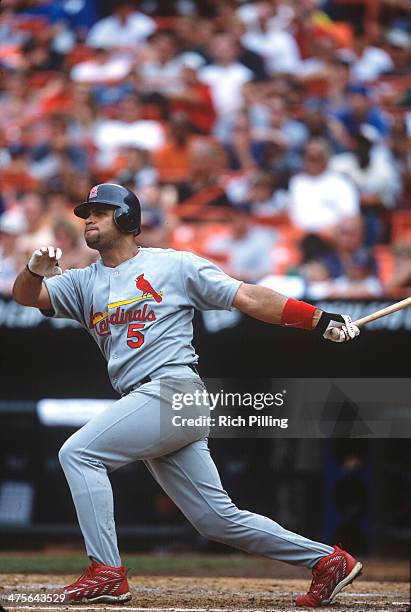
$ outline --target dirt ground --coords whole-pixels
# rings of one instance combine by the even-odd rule
[[[277,578],[197,577],[149,576],[130,576],[130,583],[133,599],[126,604],[119,606],[95,605],[71,606],[48,603],[43,605],[35,604],[16,605],[9,602],[9,595],[19,593],[46,593],[53,589],[69,583],[76,577],[70,576],[54,576],[14,574],[1,574],[0,579],[0,601],[6,610],[25,610],[39,608],[50,610],[93,610],[137,610],[198,612],[203,611],[260,611],[291,612],[296,610],[293,601],[295,596],[306,591],[310,580]],[[370,581],[361,577],[336,597],[332,606],[322,608],[322,610],[332,609],[336,612],[404,612],[409,609],[409,600],[410,588],[408,582],[382,581]]]

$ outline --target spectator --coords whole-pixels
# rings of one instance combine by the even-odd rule
[[[304,153],[304,171],[291,178],[289,190],[290,201],[289,206],[289,214],[292,222],[298,227],[305,231],[314,233],[332,230],[336,226],[346,217],[358,215],[359,211],[359,202],[355,188],[349,180],[328,169],[330,151],[328,143],[321,139],[312,139],[307,143]]]
[[[346,150],[346,136],[340,124],[328,115],[325,103],[319,100],[311,99],[305,103],[302,113],[301,118],[308,132],[307,139],[318,138],[325,139],[328,143],[333,153],[338,153]]]
[[[206,63],[210,61],[208,50],[209,42],[216,31],[215,23],[210,18],[203,18],[196,15],[185,15],[177,18],[175,24],[175,31],[181,43],[182,49],[191,51],[197,53],[205,59]]]
[[[355,184],[360,194],[360,202],[362,207],[376,207],[381,206],[391,210],[395,205],[398,188],[398,181],[396,181],[395,170],[393,165],[387,154],[387,148],[379,145],[379,134],[372,125],[362,124],[358,133],[353,136],[354,147],[352,151],[335,155],[330,161],[330,169],[346,176]]]
[[[119,103],[125,98],[131,95],[133,95],[136,90],[132,75],[130,78],[121,81],[106,83],[95,83],[90,90],[91,97],[95,108],[104,108],[106,112],[110,113],[113,117],[116,113],[116,109]]]
[[[64,177],[72,173],[85,171],[86,165],[86,155],[83,147],[81,147],[74,143],[70,133],[69,134],[70,121],[69,117],[55,113],[43,122],[38,144],[32,147],[31,151],[30,174],[36,178],[48,181],[53,178],[58,178],[64,181]]]
[[[347,104],[346,108],[335,113],[336,118],[340,121],[348,136],[353,136],[359,131],[362,124],[367,124],[371,125],[377,129],[381,137],[387,137],[389,132],[389,127],[387,119],[378,106],[372,103],[370,89],[361,84],[349,85],[348,92]]]
[[[401,241],[392,245],[391,249],[393,268],[390,277],[386,282],[384,287],[386,292],[394,297],[409,296],[411,292],[411,245],[410,241]]]
[[[216,114],[211,93],[210,87],[205,83],[200,82],[198,78],[198,71],[191,63],[186,61],[180,74],[179,88],[169,94],[170,108],[171,112],[182,112],[186,114],[192,125],[199,133],[208,134],[212,130],[216,118]]]
[[[382,75],[392,70],[394,66],[393,62],[389,54],[383,49],[377,46],[368,44],[367,38],[364,34],[358,33],[353,39],[354,44],[352,49],[343,49],[338,54],[339,57],[349,62],[351,79],[357,82],[364,82],[373,81]]]
[[[173,115],[170,119],[168,136],[163,146],[153,153],[153,164],[158,173],[159,181],[166,182],[179,183],[187,180],[190,163],[189,159],[190,153],[190,143],[193,137],[193,130],[186,116],[181,113]]]
[[[364,246],[364,233],[365,229],[363,219],[359,216],[344,218],[334,230],[331,236],[330,243],[331,248],[328,252],[321,256],[318,260],[325,265],[331,278],[335,279],[343,276],[347,274],[347,269],[352,266],[355,262],[369,262],[369,266],[374,276],[378,275],[376,258],[372,256],[370,249]]]
[[[409,8],[400,10],[391,2],[383,2],[380,11],[381,38],[367,25],[364,37],[359,6],[355,10],[355,36],[351,40],[348,26],[330,21],[322,11],[334,18],[340,2],[261,0],[254,2],[143,2],[102,2],[99,15],[108,15],[96,23],[88,2],[7,1],[6,13],[0,29],[8,45],[0,50],[0,106],[0,211],[27,208],[29,251],[50,241],[53,226],[71,215],[72,204],[80,202],[94,183],[115,180],[138,192],[142,203],[146,245],[186,244],[191,249],[200,249],[210,221],[217,235],[237,206],[250,205],[254,217],[267,217],[282,225],[290,215],[291,228],[278,234],[287,244],[287,254],[278,246],[271,262],[277,275],[300,262],[297,237],[303,231],[304,277],[323,291],[326,283],[343,282],[359,286],[375,275],[366,246],[398,234],[404,227],[410,206],[411,176],[409,98],[410,35]],[[360,231],[358,259],[331,279],[323,259],[329,253],[335,225],[345,228],[345,216],[358,217],[360,203],[365,231]],[[38,30],[19,27],[28,15],[40,15],[46,25]],[[345,21],[350,20],[352,3],[338,14]],[[71,244],[69,227],[58,229],[64,240]],[[160,31],[145,10],[168,26]],[[18,249],[25,236],[13,238]],[[390,245],[376,246],[378,256]],[[304,278],[298,277],[300,290],[304,292]],[[328,148],[334,154],[327,168]],[[246,224],[246,213],[237,225]]]
[[[166,200],[168,187],[161,188],[157,185],[153,185],[144,189],[140,193],[140,199],[142,206],[142,235],[138,237],[138,243],[146,247],[168,247],[171,233],[176,221],[171,213],[169,204]]]
[[[369,257],[357,255],[347,265],[343,275],[335,279],[331,279],[328,273],[326,266],[321,262],[314,260],[304,265],[302,269],[303,276],[306,283],[305,295],[313,300],[324,299],[363,299],[378,298],[382,292],[382,287],[380,282],[374,275],[372,271],[372,261]]]
[[[72,205],[76,205],[80,202],[84,201],[84,194],[89,192],[91,186],[96,183],[96,177],[88,172],[84,172],[86,173],[79,174],[67,186],[67,195]]]
[[[161,124],[155,120],[149,120],[144,118],[143,102],[139,94],[135,93],[122,99],[117,108],[118,117],[114,119],[102,117],[95,122],[93,133],[94,141],[99,150],[99,161],[104,166],[108,166],[113,160],[120,147],[130,146],[150,150],[154,150],[160,147],[164,141],[164,133]]]
[[[326,81],[329,76],[330,68],[332,66],[336,56],[337,43],[332,36],[323,35],[319,36],[313,36],[310,41],[310,52],[308,57],[300,61],[299,65],[295,72],[300,80],[307,84],[314,83],[314,87],[319,87],[319,82]],[[320,84],[320,91],[324,87]]]
[[[277,177],[278,183],[278,187],[283,190],[288,190],[290,178],[301,168],[300,155],[287,148],[283,140],[272,135],[271,137],[258,143],[258,148],[256,148],[256,156],[260,167],[264,170],[272,173]]]
[[[138,70],[142,88],[146,92],[157,92],[160,90],[163,95],[176,94],[181,88],[182,73],[186,64],[192,68],[197,69],[205,64],[205,59],[198,53],[191,51],[182,51],[180,42],[176,34],[170,30],[158,30],[150,37],[149,46],[146,52],[147,58],[142,63]]]
[[[260,1],[258,2],[247,2],[241,5],[237,10],[237,15],[244,24],[246,28],[247,32],[252,32],[261,33],[269,29],[286,30],[291,27],[295,14],[295,9],[290,4],[276,1]]]
[[[308,285],[307,294],[313,299],[334,298],[367,298],[380,296],[382,288],[378,275],[377,262],[371,251],[363,246],[364,226],[362,218],[358,216],[344,218],[335,229],[330,238],[330,247],[327,252],[308,262],[303,268],[303,273]]]
[[[52,70],[57,70],[61,67],[62,57],[54,51],[51,45],[51,30],[47,28],[44,28],[42,35],[37,36],[37,38],[31,37],[22,45],[21,50],[22,55],[21,68],[28,73],[37,70],[43,71]]]
[[[234,38],[229,34],[217,34],[211,39],[210,43],[209,52],[213,59],[213,63],[200,69],[199,74],[199,79],[210,86],[214,105],[219,117],[220,125],[217,125],[217,132],[223,134],[234,114],[238,112],[241,108],[243,100],[242,93],[242,86],[253,78],[253,73],[247,68],[239,62],[239,48]]]
[[[379,297],[382,293],[382,286],[378,279],[373,272],[373,257],[366,255],[354,255],[351,262],[347,264],[344,271],[345,273],[334,281],[329,297],[336,299],[342,298],[347,299],[367,299]]]
[[[301,152],[308,138],[308,134],[306,126],[300,121],[290,117],[286,107],[286,101],[282,97],[273,95],[266,101],[267,123],[266,129],[259,130],[258,134],[261,140],[275,140],[282,144],[291,153],[296,153]]]
[[[275,216],[282,216],[285,211],[287,203],[287,195],[285,190],[279,189],[280,178],[271,172],[260,172],[254,175],[250,183],[250,188],[246,196],[246,201],[250,208],[250,212],[257,217],[266,217],[275,220]]]
[[[97,111],[95,98],[89,85],[81,83],[73,83],[70,92],[72,96],[71,100],[70,119],[70,130],[73,138],[80,143],[86,148],[90,141],[90,132],[96,119]]]
[[[199,212],[210,206],[230,207],[230,202],[227,196],[223,183],[222,177],[227,161],[224,149],[216,142],[211,141],[205,139],[194,139],[190,146],[189,159],[189,172],[187,181],[177,185],[178,202],[186,206],[190,206],[190,210],[195,210]]]
[[[35,104],[33,92],[30,92],[27,76],[23,71],[12,71],[4,81],[4,86],[0,94],[0,100],[2,111],[0,115],[0,125],[7,133],[12,129],[20,128],[22,124],[30,121],[33,117]]]
[[[17,275],[22,266],[22,262],[17,254],[17,243],[19,235],[25,231],[26,225],[23,217],[19,213],[6,212],[0,216],[0,294],[7,295],[11,295],[14,282]]]
[[[248,28],[242,39],[242,44],[247,48],[262,56],[265,60],[266,71],[269,75],[273,75],[277,73],[294,73],[298,70],[300,63],[300,52],[295,40],[291,34],[283,28],[286,21],[282,20],[282,27],[278,27],[281,22],[281,15],[276,16],[271,3],[267,2],[258,2],[254,9],[248,5],[248,15],[246,15],[244,6],[240,11],[240,16],[242,16]],[[287,7],[280,7],[284,10],[287,11]],[[251,17],[251,12],[254,12],[254,18]]]
[[[360,203],[367,226],[366,239],[366,245],[371,246],[384,239],[384,209],[392,210],[395,206],[398,193],[398,183],[394,165],[390,159],[386,148],[378,145],[379,136],[377,131],[373,126],[365,124],[360,127],[360,131],[354,135],[354,150],[334,156],[330,163],[330,169],[347,177],[357,188],[360,199]]]
[[[24,217],[26,225],[26,229],[24,233],[17,238],[16,251],[23,253],[26,257],[31,255],[32,251],[42,246],[52,244],[53,238],[53,233],[49,223],[49,219],[47,213],[47,204],[45,198],[38,193],[29,191],[25,193],[18,203],[19,208]]]
[[[403,29],[397,28],[391,28],[386,34],[386,41],[388,45],[387,49],[392,60],[393,65],[389,72],[390,75],[395,76],[409,76],[411,61],[411,34]]]
[[[122,148],[122,154],[119,156],[123,158],[122,164],[122,168],[115,181],[121,184],[128,183],[130,190],[139,192],[144,188],[154,186],[157,182],[158,174],[151,161],[147,150],[133,147]]]
[[[39,184],[37,180],[32,175],[29,168],[30,159],[29,150],[27,147],[18,144],[9,147],[10,162],[1,172],[2,186],[6,189],[12,190],[15,193],[19,193],[38,188]]]
[[[327,117],[326,111],[332,110],[334,113],[343,111],[347,105],[347,93],[351,84],[350,63],[344,59],[337,56],[329,63],[328,67],[326,87],[323,97],[317,100],[317,107],[321,109],[323,114]]]
[[[53,226],[53,231],[54,237],[53,244],[57,247],[61,249],[63,254],[60,260],[60,267],[64,270],[74,268],[82,268],[87,266],[96,261],[97,257],[97,253],[86,246],[83,240],[80,240],[79,232],[73,223],[65,219],[57,219]]]
[[[317,259],[311,259],[300,267],[299,273],[305,285],[304,290],[298,297],[307,296],[308,299],[315,300],[329,298],[332,293],[333,287],[333,280],[327,267],[323,262]]]
[[[308,131],[304,123],[290,117],[286,110],[286,103],[280,96],[274,95],[266,102],[267,120],[267,126],[254,130],[254,138],[257,142],[254,148],[254,155],[261,167],[282,176],[281,187],[288,188],[288,184],[291,174],[296,172],[301,166],[301,155],[303,147],[308,137]]]
[[[87,44],[92,47],[99,48],[130,47],[143,42],[156,28],[155,22],[149,17],[140,12],[135,10],[135,3],[131,0],[116,0],[111,15],[98,21],[90,30],[87,39]]]
[[[206,255],[212,258],[218,257],[227,273],[246,282],[256,282],[271,272],[273,266],[269,254],[277,240],[277,236],[274,230],[260,227],[250,223],[250,206],[237,207],[232,214],[231,230],[228,234],[209,238],[205,243],[204,248]]]
[[[53,25],[63,22],[69,26],[73,30],[78,27],[89,27],[95,20],[95,7],[93,2],[81,2],[73,4],[52,0],[10,0],[3,3],[7,6],[7,4],[18,10],[18,14],[23,14],[24,17],[41,17],[49,23]]]
[[[246,111],[242,111],[233,118],[230,132],[229,139],[225,144],[225,148],[228,154],[230,167],[234,170],[254,170],[257,166],[256,154],[258,145],[255,141],[249,116]]]
[[[93,83],[91,84],[116,82],[126,78],[131,71],[133,64],[131,58],[123,54],[119,54],[111,53],[106,47],[97,47],[92,49],[92,56],[85,61],[79,62],[72,67],[70,74],[71,79],[75,82],[84,83]]]
[[[392,122],[389,146],[389,156],[394,168],[396,176],[391,188],[396,192],[396,205],[400,208],[410,208],[411,200],[411,138],[407,131],[406,123],[404,117],[399,117]]]
[[[49,217],[52,223],[58,220],[68,217],[72,215],[71,203],[69,199],[67,194],[62,192],[58,190],[49,190],[46,196],[46,205]]]

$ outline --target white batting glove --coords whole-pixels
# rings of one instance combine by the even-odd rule
[[[28,270],[33,274],[42,277],[46,277],[48,278],[53,276],[62,274],[62,270],[58,264],[58,260],[62,257],[62,252],[60,248],[54,248],[52,245],[35,250],[31,256],[27,265]]]
[[[324,338],[331,341],[340,343],[348,341],[353,339],[359,335],[360,330],[357,326],[353,324],[351,317],[347,315],[342,315],[324,312],[322,312],[320,319],[315,329],[316,333],[321,333]]]

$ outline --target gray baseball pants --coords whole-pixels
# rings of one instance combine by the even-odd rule
[[[333,552],[332,547],[308,539],[285,529],[269,518],[237,508],[223,488],[215,465],[210,455],[207,442],[208,426],[176,426],[171,419],[176,414],[192,418],[209,415],[209,405],[186,407],[177,413],[171,407],[173,393],[202,391],[204,386],[200,378],[193,374],[189,379],[155,379],[123,397],[90,421],[67,440],[59,452],[59,458],[71,491],[88,556],[102,564],[116,567],[121,564],[115,527],[112,489],[107,473],[137,460],[142,460],[153,476],[190,522],[203,536],[251,553],[312,568],[319,559]],[[187,376],[187,368],[182,367],[180,376]]]

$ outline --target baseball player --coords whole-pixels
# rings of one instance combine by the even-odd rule
[[[35,251],[14,283],[13,297],[21,304],[38,308],[49,316],[68,318],[79,321],[96,342],[107,361],[110,381],[121,398],[90,421],[67,440],[59,452],[59,458],[70,488],[91,565],[77,581],[64,588],[66,602],[125,602],[131,598],[126,573],[118,552],[109,472],[136,460],[142,460],[153,476],[197,530],[204,536],[239,549],[312,569],[313,577],[308,593],[296,599],[297,606],[315,607],[328,602],[360,573],[362,565],[344,550],[311,540],[287,530],[269,518],[237,508],[223,488],[207,445],[208,425],[173,426],[171,417],[173,393],[182,391],[204,397],[204,386],[196,368],[198,358],[192,346],[192,322],[194,309],[237,309],[264,322],[303,328],[337,343],[355,338],[360,332],[348,316],[324,312],[309,304],[285,297],[267,288],[243,283],[228,276],[212,263],[191,253],[166,249],[138,247],[135,237],[140,233],[140,204],[135,194],[116,184],[105,183],[93,186],[86,201],[75,208],[74,213],[83,220],[86,245],[100,252],[100,260],[85,268],[62,271],[57,264],[62,252],[49,245]],[[196,417],[210,414],[207,399],[197,405],[185,407],[185,416]]]

